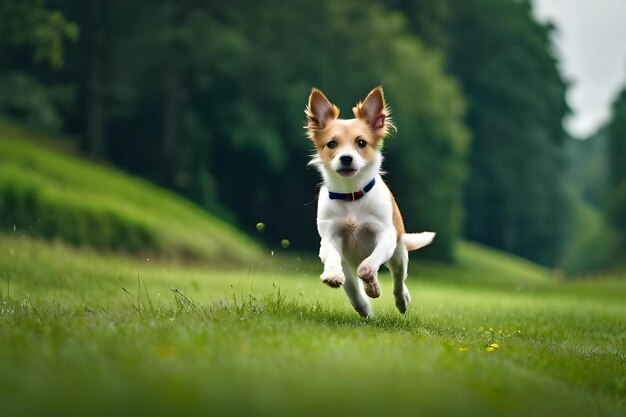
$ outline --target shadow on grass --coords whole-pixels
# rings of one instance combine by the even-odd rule
[[[259,318],[266,317],[281,320],[301,321],[340,328],[370,328],[386,331],[417,331],[426,323],[409,311],[405,316],[395,311],[383,311],[369,318],[361,318],[355,311],[338,309],[329,304],[318,302],[309,304],[287,297],[278,289],[274,292],[260,297],[250,294],[234,294],[228,299],[220,299],[208,304],[199,304],[176,288],[170,289],[174,301],[168,305],[155,305],[147,295],[136,295],[143,293],[142,289],[131,290],[121,288],[127,297],[127,303],[118,307],[94,308],[81,304],[74,307],[62,306],[58,304],[45,304],[33,303],[28,295],[22,299],[13,298],[9,293],[0,293],[0,303],[3,315],[15,317],[69,317],[101,315],[123,316],[150,319],[158,316],[195,318],[203,320],[216,321],[240,320],[242,318]]]
[[[205,306],[187,303],[190,300],[176,301],[180,312],[196,313],[209,320],[229,318],[235,320],[243,318],[266,317],[278,320],[299,321],[307,323],[314,323],[328,327],[352,329],[365,328],[383,331],[403,331],[416,333],[437,332],[437,327],[426,323],[409,311],[405,316],[395,311],[381,312],[369,318],[362,318],[355,312],[351,310],[340,310],[328,304],[319,302],[309,304],[284,296],[278,288],[276,291],[267,295],[260,297],[250,294],[233,295],[231,299],[222,299]],[[176,294],[177,298],[181,295]]]

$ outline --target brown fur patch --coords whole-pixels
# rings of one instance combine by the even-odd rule
[[[393,223],[396,230],[397,238],[399,242],[401,237],[405,232],[405,228],[402,216],[394,196],[390,190],[390,197],[392,202],[393,214]]]

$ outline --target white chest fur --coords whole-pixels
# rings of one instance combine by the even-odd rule
[[[342,251],[346,260],[353,264],[358,264],[371,253],[376,244],[376,236],[386,230],[393,229],[392,214],[392,207],[389,190],[379,175],[374,186],[364,197],[356,201],[330,200],[327,187],[322,187],[319,198],[317,223],[320,235],[340,242]]]

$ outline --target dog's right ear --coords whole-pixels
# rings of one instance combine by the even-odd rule
[[[307,129],[311,131],[323,130],[328,122],[329,121],[337,118],[339,114],[339,109],[329,101],[321,91],[316,88],[312,88],[305,111],[307,119]]]

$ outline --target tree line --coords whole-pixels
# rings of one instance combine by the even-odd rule
[[[423,255],[442,260],[454,260],[454,243],[463,237],[514,253],[547,265],[557,265],[567,244],[567,140],[561,123],[568,110],[565,99],[567,84],[559,71],[552,40],[553,26],[533,20],[531,1],[489,0],[381,0],[306,0],[154,1],[88,0],[6,0],[2,20],[8,34],[0,39],[0,112],[12,120],[71,138],[86,154],[145,177],[182,194],[252,233],[257,222],[267,224],[260,238],[272,245],[287,237],[296,249],[316,249],[317,237],[314,225],[317,173],[306,168],[311,148],[303,132],[305,100],[312,85],[323,89],[348,117],[351,106],[374,86],[383,84],[398,131],[385,145],[387,177],[406,218],[408,230],[437,230],[438,241]],[[50,29],[43,35],[27,34],[35,15],[38,27]]]

